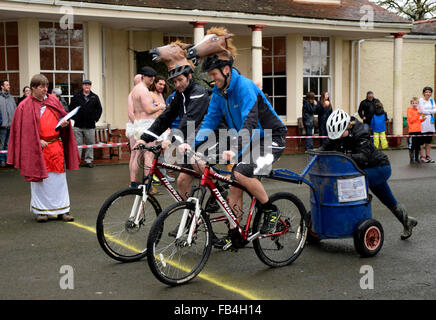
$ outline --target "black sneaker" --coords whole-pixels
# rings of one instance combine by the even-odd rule
[[[216,238],[212,239],[212,245],[217,249],[222,249],[225,247],[230,245],[231,247],[232,239],[232,238],[230,234],[230,230],[229,229],[229,234],[222,238]]]
[[[280,212],[280,211],[274,204],[272,209],[265,209],[263,210],[264,216],[264,221],[260,231],[261,234],[268,234],[273,233],[277,224],[279,218]]]
[[[137,182],[132,181],[129,186],[129,187],[134,189],[138,188],[140,184]]]
[[[425,160],[426,158],[426,163],[434,163],[436,162],[432,159],[431,158],[430,156],[426,156]]]

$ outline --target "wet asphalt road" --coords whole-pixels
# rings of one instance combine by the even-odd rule
[[[411,238],[402,242],[399,237],[402,227],[394,217],[377,199],[372,200],[373,217],[382,223],[385,233],[385,242],[379,254],[372,258],[362,258],[355,252],[352,239],[326,240],[317,245],[307,245],[299,258],[289,267],[273,269],[266,266],[258,259],[250,245],[236,253],[213,250],[208,262],[201,275],[187,285],[174,288],[167,287],[153,277],[145,260],[127,264],[117,262],[108,257],[99,246],[94,231],[99,208],[108,196],[128,184],[128,165],[103,165],[67,173],[74,224],[54,220],[44,224],[36,223],[33,215],[29,213],[30,185],[23,180],[16,170],[8,169],[0,171],[0,299],[198,299],[202,300],[239,299],[436,299],[436,164],[423,164],[412,167],[408,163],[406,150],[387,151],[391,161],[393,170],[390,185],[397,199],[405,204],[410,214],[418,219],[419,224]],[[309,209],[309,192],[307,187],[273,181],[263,180],[268,193],[288,190],[300,197]],[[285,167],[300,173],[306,164],[306,155],[291,155],[282,157],[276,167]],[[74,289],[63,290],[60,285],[62,279],[61,266],[72,266],[74,274]],[[365,264],[372,267],[374,278],[374,288],[364,290],[360,288],[361,278],[365,275],[359,271]],[[166,193],[158,197],[164,207],[173,202]]]

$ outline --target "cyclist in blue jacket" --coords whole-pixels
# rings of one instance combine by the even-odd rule
[[[256,177],[262,168],[271,168],[272,163],[278,160],[285,148],[287,128],[272,107],[270,103],[263,93],[254,82],[241,75],[233,66],[233,55],[227,50],[218,54],[210,54],[203,60],[202,71],[208,73],[211,80],[215,82],[207,113],[204,118],[200,129],[195,138],[195,146],[199,145],[205,141],[209,132],[215,130],[224,116],[229,129],[237,132],[237,143],[222,153],[222,158],[227,161],[234,159],[236,164],[233,168],[232,177],[249,191],[260,202],[260,208],[264,213],[264,222],[259,233],[264,234],[273,232],[279,217],[279,209],[272,204],[262,184]],[[239,218],[241,214],[243,190],[231,186],[229,202],[231,207]],[[227,237],[223,239],[223,245],[231,240],[233,244],[239,235],[238,231],[230,229]],[[267,140],[273,145],[265,145],[267,135],[272,140]],[[260,153],[253,152],[256,147],[260,147]],[[262,171],[263,175],[269,172]],[[245,137],[241,134],[244,130]]]

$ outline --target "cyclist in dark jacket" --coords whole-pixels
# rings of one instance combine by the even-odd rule
[[[319,149],[322,151],[335,151],[342,152],[348,155],[355,161],[359,168],[366,172],[368,181],[369,188],[377,197],[396,217],[402,224],[404,228],[400,238],[404,240],[408,238],[412,235],[412,230],[417,224],[417,220],[412,217],[408,217],[407,211],[403,205],[396,200],[387,182],[391,174],[391,167],[388,157],[371,143],[369,133],[364,124],[340,109],[336,109],[329,117],[327,121],[327,130],[329,138],[327,142]]]
[[[188,133],[188,126],[195,125],[195,129],[199,127],[207,110],[209,102],[209,97],[206,89],[192,79],[193,70],[186,58],[184,51],[175,44],[152,49],[151,54],[155,56],[155,59],[162,58],[167,65],[169,72],[168,80],[172,80],[176,89],[176,92],[168,107],[153,123],[151,127],[141,135],[141,139],[136,142],[135,147],[139,145],[155,141],[165,131],[170,128],[174,121],[179,117],[180,121],[177,128],[173,128],[171,132],[173,141],[177,140],[180,143],[186,142],[188,137],[193,135],[193,133]],[[180,173],[177,180],[177,184],[179,193],[184,199],[187,199],[191,184],[194,178],[190,175],[184,173]],[[181,59],[177,64],[172,62],[176,58]],[[184,167],[192,167],[185,163]]]

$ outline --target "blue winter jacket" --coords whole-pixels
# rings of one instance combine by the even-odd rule
[[[372,131],[378,133],[387,131],[386,130],[386,126],[385,121],[388,121],[386,113],[383,110],[382,114],[381,111],[379,114],[375,113],[371,121],[371,126]]]
[[[229,86],[224,93],[215,85],[213,91],[207,113],[204,118],[200,129],[195,138],[195,147],[204,142],[211,131],[215,130],[224,116],[229,129],[235,129],[238,133],[243,129],[247,129],[250,133],[251,138],[249,142],[243,140],[241,136],[238,137],[238,150],[232,150],[240,156],[254,140],[264,137],[264,129],[271,129],[273,136],[286,134],[287,128],[272,107],[270,103],[263,93],[254,82],[243,76],[235,69],[232,69],[231,77]],[[259,131],[255,134],[254,132],[255,128]]]

